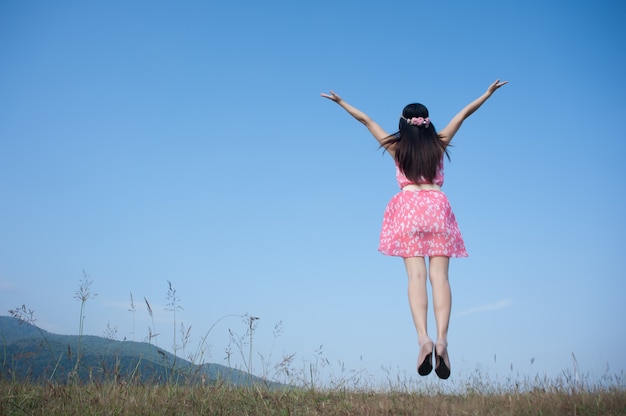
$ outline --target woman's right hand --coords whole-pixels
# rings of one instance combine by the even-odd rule
[[[351,115],[355,119],[367,127],[370,132],[381,145],[385,145],[385,140],[390,136],[383,129],[366,114],[345,101],[337,94],[330,89],[329,93],[320,93],[321,97],[326,98],[336,103]],[[392,148],[386,147],[390,154],[394,155],[394,149]]]

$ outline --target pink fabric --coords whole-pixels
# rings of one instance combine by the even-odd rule
[[[406,177],[397,164],[396,165],[396,177],[398,184],[401,189],[405,186],[414,183]],[[443,158],[438,167],[436,175],[432,183],[443,187],[444,179],[444,173]],[[425,179],[417,183],[419,184],[424,184],[429,183]]]
[[[409,190],[400,192],[393,197],[385,210],[380,238],[379,251],[386,255],[403,257],[428,256],[463,257],[468,256],[459,228],[447,197],[443,192],[435,190]],[[397,169],[398,184],[402,188],[411,182]],[[443,168],[441,165],[434,183],[439,185],[443,185]]]

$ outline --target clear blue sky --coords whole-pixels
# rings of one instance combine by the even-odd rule
[[[332,88],[392,132],[404,104],[417,101],[426,104],[438,129],[497,78],[510,81],[466,122],[455,139],[444,188],[456,214],[471,257],[451,260],[453,311],[449,339],[454,381],[462,381],[478,370],[492,377],[555,375],[572,368],[573,352],[581,372],[594,378],[626,370],[625,234],[626,62],[624,50],[626,7],[621,1],[586,2],[416,1],[217,2],[207,1],[59,2],[8,0],[0,3],[0,314],[26,303],[43,329],[62,334],[78,333],[80,303],[73,298],[85,270],[97,296],[87,302],[84,333],[103,336],[108,325],[117,329],[117,339],[147,340],[149,326],[159,333],[155,343],[171,350],[174,314],[166,310],[168,279],[181,299],[175,322],[191,328],[190,352],[217,319],[227,314],[260,316],[253,343],[256,363],[294,353],[298,369],[315,360],[319,346],[336,373],[340,363],[375,380],[415,373],[417,342],[406,299],[406,278],[402,261],[376,252],[383,209],[397,190],[393,164],[364,128],[319,94]],[[223,363],[230,330],[242,335],[246,328],[239,317],[220,320],[210,333],[208,361]],[[153,306],[154,325],[147,313],[144,298]],[[280,321],[283,333],[274,340],[273,328]],[[131,292],[138,310],[129,313]]]

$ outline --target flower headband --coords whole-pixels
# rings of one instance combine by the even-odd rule
[[[417,117],[407,118],[403,117],[401,118],[405,119],[408,124],[415,126],[423,126],[426,128],[428,128],[430,124],[430,120],[427,116],[426,118],[421,117]]]

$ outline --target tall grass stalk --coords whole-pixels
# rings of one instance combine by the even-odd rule
[[[248,370],[248,374],[252,376],[252,365],[253,345],[253,335],[256,328],[256,322],[261,318],[253,316],[249,316],[248,319],[249,331],[249,347]]]
[[[153,311],[148,300],[144,296],[144,299],[149,315],[151,319],[152,327],[148,327],[149,334],[148,337],[148,341],[151,345],[152,343],[152,339],[155,338],[155,345],[159,346],[158,345],[156,338],[159,334],[156,331],[154,318]]]
[[[237,317],[241,318],[242,315],[236,314],[226,314],[215,320],[201,339],[199,343],[198,348],[193,356],[192,362],[201,364],[203,361],[204,354],[206,350],[205,348],[208,348],[207,340],[210,334],[217,324],[218,324],[225,319],[233,317]]]
[[[56,360],[56,363],[53,367],[53,369],[49,379],[49,382],[54,379],[57,370],[63,356],[63,354],[59,355],[58,359],[56,358],[51,345],[50,344],[42,329],[35,325],[36,320],[34,317],[34,310],[27,308],[25,304],[22,304],[22,306],[8,311],[11,317],[18,319],[19,323],[21,324],[25,323],[34,326],[42,337],[42,341],[49,353],[51,360]],[[6,354],[6,343],[4,343],[4,349]],[[5,356],[5,366],[6,364],[6,355]]]
[[[131,312],[132,316],[132,341],[135,341],[135,315],[136,307],[134,301],[132,292],[130,292],[130,304],[129,311]]]
[[[168,302],[166,306],[165,310],[173,313],[173,334],[172,349],[174,353],[174,357],[176,357],[178,352],[179,346],[177,342],[177,329],[176,312],[183,309],[179,304],[180,299],[177,295],[177,291],[172,285],[171,281],[167,280],[168,285],[167,298]]]
[[[77,373],[82,355],[82,345],[84,330],[85,309],[87,301],[97,296],[97,294],[91,292],[91,288],[92,282],[84,270],[83,271],[83,278],[79,283],[79,287],[75,294],[74,298],[81,302],[80,312],[78,342],[74,372]]]

